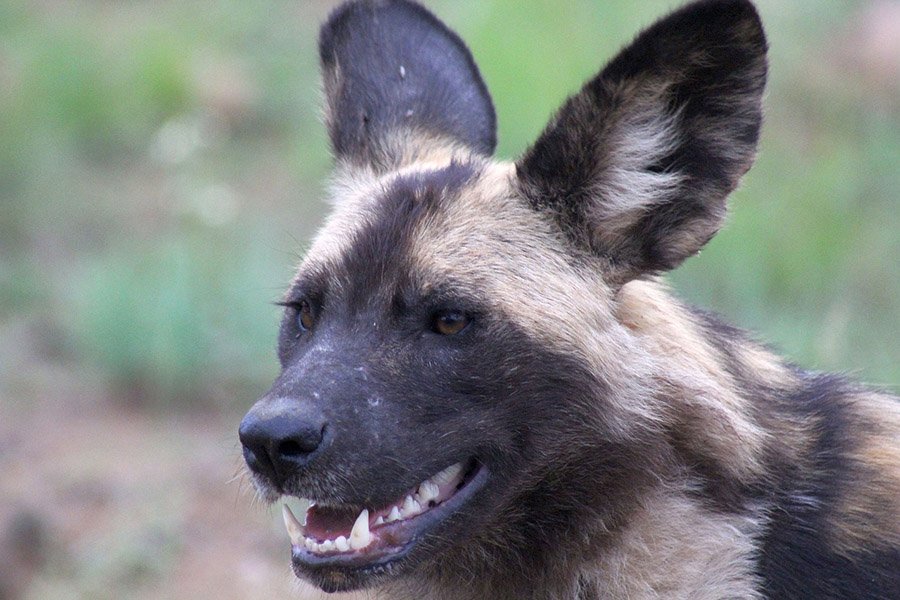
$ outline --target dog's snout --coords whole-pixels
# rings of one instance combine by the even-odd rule
[[[239,430],[239,437],[242,444],[244,457],[251,470],[267,477],[279,486],[299,468],[306,464],[321,446],[325,436],[326,426],[324,419],[289,411],[273,414],[269,411],[261,415],[252,409],[242,420]]]

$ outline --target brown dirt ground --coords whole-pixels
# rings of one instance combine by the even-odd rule
[[[277,507],[267,508],[254,501],[251,489],[242,473],[236,431],[239,415],[156,416],[106,405],[62,407],[49,403],[36,406],[0,406],[0,600],[111,599],[192,599],[243,600],[289,598],[301,600],[319,597],[290,574],[288,542]]]

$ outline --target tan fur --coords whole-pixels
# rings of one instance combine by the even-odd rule
[[[900,429],[900,404],[893,398],[875,393],[864,393],[852,399],[851,404],[859,419],[853,425],[851,431],[854,435],[856,444],[850,458],[855,464],[855,480],[844,495],[839,500],[833,534],[836,547],[845,552],[852,552],[869,546],[884,547],[900,545],[900,445],[897,440]]]
[[[434,138],[435,146],[426,148],[420,153],[422,160],[380,175],[371,169],[347,163],[338,163],[330,180],[327,201],[333,207],[315,238],[298,270],[297,276],[318,266],[324,266],[340,258],[352,243],[354,233],[362,229],[379,210],[376,199],[382,197],[387,186],[397,178],[419,171],[435,170],[445,167],[455,160],[466,160],[471,158],[471,152],[448,143],[443,145]]]
[[[797,383],[794,376],[785,366],[781,358],[753,343],[748,343],[737,348],[738,360],[748,371],[754,373],[763,380],[767,381],[772,387],[783,389],[791,389],[796,387]]]
[[[657,81],[629,81],[611,93],[614,97],[638,99],[625,104],[628,109],[612,111],[608,116],[609,148],[609,160],[600,166],[601,172],[595,176],[597,183],[593,195],[603,202],[595,202],[587,218],[596,224],[593,234],[603,247],[615,247],[623,243],[634,223],[655,207],[671,201],[685,178],[678,171],[652,172],[647,167],[656,163],[679,145],[678,113],[669,113],[665,97],[669,82]]]
[[[472,151],[454,140],[434,133],[425,129],[405,128],[391,133],[386,143],[398,158],[395,171],[402,172],[404,168],[412,166],[417,169],[428,168],[429,165],[446,165],[452,160],[470,156]]]
[[[657,365],[668,385],[677,388],[669,391],[680,395],[687,404],[693,406],[682,425],[693,434],[688,437],[699,445],[710,444],[710,448],[697,450],[713,454],[720,460],[727,460],[726,468],[741,479],[748,480],[761,473],[762,468],[759,461],[768,434],[749,416],[747,401],[739,395],[732,377],[723,365],[723,357],[716,355],[697,330],[696,325],[680,305],[673,301],[661,283],[654,281],[634,281],[624,286],[619,295],[618,318],[641,339],[650,356],[661,364]]]
[[[756,590],[757,582],[752,574],[755,548],[750,536],[759,530],[760,524],[746,517],[718,514],[702,508],[677,490],[662,488],[644,498],[639,511],[630,521],[628,527],[617,536],[613,545],[603,553],[596,570],[596,584],[601,598],[639,600],[719,600],[727,598],[753,600],[762,597]]]

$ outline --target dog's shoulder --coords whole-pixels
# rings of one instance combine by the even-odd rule
[[[775,477],[780,479],[778,495],[770,511],[769,525],[760,550],[759,570],[770,598],[808,598],[877,599],[900,598],[900,437],[900,399],[892,395],[867,389],[834,375],[809,375],[787,403],[797,427],[806,434],[791,442],[801,450],[801,460],[793,465],[776,466]]]

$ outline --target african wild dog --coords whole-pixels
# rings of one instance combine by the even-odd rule
[[[337,8],[320,32],[327,124],[336,161],[332,213],[287,292],[279,345],[282,372],[269,392],[249,412],[239,428],[246,459],[261,497],[300,496],[314,500],[303,526],[286,510],[294,571],[326,591],[372,588],[386,598],[525,599],[900,598],[900,406],[897,399],[832,376],[802,371],[711,315],[677,302],[656,276],[698,252],[722,224],[726,199],[753,160],[761,123],[761,98],[766,77],[766,40],[756,11],[747,0],[706,0],[685,6],[646,30],[564,105],[531,149],[515,164],[493,161],[496,113],[473,59],[459,38],[426,10],[407,0],[357,0]]]

